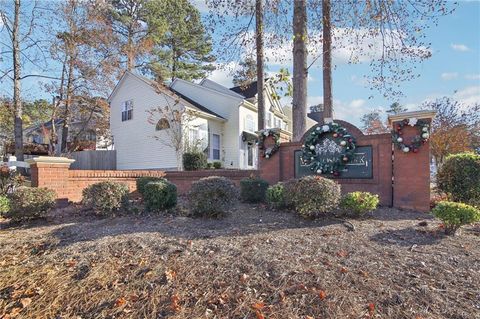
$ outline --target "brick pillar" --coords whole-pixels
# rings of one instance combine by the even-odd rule
[[[270,185],[273,185],[280,181],[280,163],[281,155],[279,151],[275,152],[269,159],[262,157],[264,156],[259,156],[259,162],[258,164],[259,174],[261,178],[266,180]]]
[[[430,156],[429,143],[427,142],[419,148],[417,153],[410,152],[406,153],[399,149],[395,146],[393,154],[393,174],[394,178],[393,197],[393,207],[412,209],[426,212],[430,210],[429,204],[430,202]],[[408,112],[388,117],[393,128],[400,120],[414,118],[431,121],[435,113],[430,111],[424,111],[420,112]],[[406,125],[403,129],[403,139],[409,144],[413,137],[420,134],[417,127]]]
[[[53,190],[57,193],[57,199],[61,201],[68,201],[69,183],[69,167],[75,160],[62,157],[53,157],[42,156],[26,160],[30,165],[32,187],[44,187]]]

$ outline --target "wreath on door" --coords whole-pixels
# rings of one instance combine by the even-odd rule
[[[316,126],[305,139],[302,149],[301,162],[309,167],[311,171],[317,174],[330,174],[334,176],[338,176],[346,169],[346,165],[351,162],[354,156],[356,145],[355,138],[343,127],[337,123],[332,122],[332,123]],[[327,134],[331,134],[332,140],[341,150],[340,154],[336,155],[331,161],[326,162],[321,160],[317,147],[321,140],[324,139]]]

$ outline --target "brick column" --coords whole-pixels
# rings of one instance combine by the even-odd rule
[[[75,160],[62,157],[54,157],[40,156],[40,157],[29,159],[26,161],[30,166],[32,187],[44,187],[53,190],[57,193],[57,198],[61,201],[67,201],[69,196],[69,167]]]
[[[393,174],[394,178],[393,187],[393,207],[412,209],[426,212],[430,210],[429,204],[430,202],[430,156],[429,143],[427,142],[419,148],[417,153],[410,152],[406,153],[396,147],[394,148],[393,157]],[[389,117],[389,121],[393,128],[400,120],[413,118],[431,121],[435,113],[431,111],[420,111],[418,112],[408,112],[394,115]],[[417,127],[406,125],[403,129],[403,139],[409,144],[413,137],[420,134]]]

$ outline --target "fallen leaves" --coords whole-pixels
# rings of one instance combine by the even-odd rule
[[[181,307],[179,303],[180,301],[180,297],[176,294],[175,294],[171,296],[170,301],[170,308],[173,312],[177,312],[180,311]]]

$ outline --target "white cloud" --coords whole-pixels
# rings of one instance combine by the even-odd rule
[[[227,87],[232,87],[233,85],[232,78],[232,74],[236,68],[237,64],[233,62],[228,62],[230,63],[222,64],[217,64],[216,66],[216,70],[213,71],[207,78],[211,80]]]
[[[477,85],[473,86],[469,86],[457,91],[453,94],[453,98],[465,105],[472,105],[478,103],[480,104],[480,85]]]
[[[465,79],[470,80],[480,80],[480,74],[467,74],[466,76],[465,74]]]
[[[356,100],[352,100],[349,105],[352,108],[360,108],[365,105],[366,101],[362,99],[354,99]]]
[[[207,3],[206,5],[206,0],[192,0],[192,4],[201,12],[208,12],[209,10]]]
[[[471,49],[467,46],[463,44],[451,44],[451,48],[456,51],[465,52],[470,50]]]
[[[458,73],[456,72],[444,72],[446,73],[442,73],[441,76],[442,80],[447,80],[445,81],[456,79],[458,77]]]

